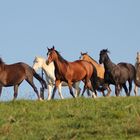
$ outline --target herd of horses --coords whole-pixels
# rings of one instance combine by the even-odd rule
[[[97,92],[101,92],[105,96],[109,96],[111,92],[110,84],[115,85],[115,95],[119,97],[121,89],[123,88],[125,92],[126,96],[130,96],[132,90],[132,86],[133,80],[135,85],[134,92],[136,96],[138,93],[138,87],[140,87],[140,53],[137,53],[136,62],[135,66],[129,63],[125,63],[123,62],[116,64],[112,62],[109,56],[109,51],[106,49],[101,50],[99,56],[99,63],[86,53],[81,53],[80,59],[73,62],[70,62],[64,59],[58,51],[57,51],[54,46],[52,48],[48,48],[47,58],[39,57],[35,57],[35,60],[33,62],[33,68],[25,63],[21,62],[8,65],[4,63],[0,57],[0,96],[2,91],[2,87],[6,87],[13,86],[14,88],[14,99],[16,99],[18,94],[18,88],[24,79],[29,83],[35,92],[39,101],[45,98],[39,92],[33,81],[33,76],[41,83],[43,91],[46,89],[48,90],[48,100],[53,99],[55,95],[57,89],[61,99],[65,99],[64,98],[61,91],[62,86],[68,86],[70,94],[74,98],[80,95],[80,92],[83,97],[86,90],[88,95],[94,98],[98,97],[97,96]],[[38,69],[42,69],[46,77],[46,81],[36,72]],[[85,84],[81,93],[80,82],[82,81]],[[74,87],[74,92],[72,91]],[[104,92],[107,91],[107,93]]]

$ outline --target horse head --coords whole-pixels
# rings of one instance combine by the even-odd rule
[[[46,48],[48,49],[47,56],[48,57],[46,61],[46,64],[49,65],[52,61],[56,60],[57,56],[57,51],[56,51],[54,46],[51,48]]]
[[[81,52],[81,56],[78,58],[81,60],[85,60],[86,55],[88,55],[88,52],[85,53]]]
[[[33,62],[33,68],[36,72],[40,67],[41,69],[43,67],[44,59],[41,57],[35,56],[35,58]]]
[[[102,51],[101,49],[99,56],[100,54],[99,59],[99,63],[101,64],[105,62],[107,60],[109,51],[107,50],[109,49],[103,49]]]

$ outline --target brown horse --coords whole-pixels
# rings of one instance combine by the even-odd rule
[[[82,94],[83,95],[86,89],[89,89],[94,92],[93,93],[92,96],[95,97],[97,96],[94,94],[95,90],[95,85],[92,85],[92,83],[96,83],[97,76],[97,72],[95,67],[90,63],[86,61],[82,60],[78,60],[73,62],[69,62],[64,59],[58,52],[58,51],[55,50],[54,45],[50,50],[48,47],[48,52],[47,54],[48,58],[46,63],[49,64],[53,61],[55,66],[55,77],[56,75],[55,87],[53,91],[53,97],[57,87],[63,81],[67,82],[69,87],[70,93],[73,97],[75,97],[72,90],[72,84],[78,81],[82,81],[81,80],[85,83],[84,88]]]
[[[29,83],[36,93],[39,100],[41,99],[37,89],[33,81],[33,77],[34,77],[38,80],[39,80],[40,83],[44,85],[45,88],[47,88],[46,82],[33,70],[34,69],[30,67],[30,66],[26,64],[21,62],[9,65],[5,64],[1,58],[0,59],[0,95],[1,97],[2,87],[7,87],[14,86],[14,99],[16,99],[18,94],[18,88],[20,84],[21,84],[24,79]]]
[[[88,53],[82,53],[81,51],[81,54],[80,59],[83,60],[87,61],[93,64],[95,67],[97,71],[97,75],[101,82],[102,84],[103,82],[104,86],[106,86],[105,90],[106,88],[108,92],[106,95],[107,96],[109,96],[111,92],[111,89],[108,84],[106,85],[105,85],[104,80],[104,78],[105,68],[91,57],[91,56],[88,55]],[[103,94],[104,97],[105,95],[105,94],[103,90],[101,91]]]

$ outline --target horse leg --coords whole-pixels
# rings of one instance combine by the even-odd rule
[[[135,85],[134,91],[135,95],[136,96],[137,96],[138,90],[138,86]]]
[[[36,86],[34,85],[33,80],[29,79],[26,79],[26,80],[34,90],[38,98],[38,100],[42,100],[42,99],[39,94]]]
[[[73,97],[74,99],[75,97],[75,96],[72,89],[72,82],[70,81],[68,81],[68,84],[70,93]]]
[[[86,78],[85,83],[84,89],[88,89],[92,91],[92,97],[95,98],[96,98],[97,93],[93,88],[91,84],[91,82],[88,78],[87,80]]]
[[[47,100],[51,100],[51,95],[53,86],[54,85],[48,84],[48,96]]]
[[[0,98],[1,96],[2,90],[2,86],[0,86]]]
[[[97,93],[95,89],[93,89],[93,88],[90,81],[87,83],[88,90],[89,88],[92,92],[92,97],[95,98],[97,97]]]
[[[129,91],[128,95],[129,97],[132,90],[132,80],[130,80],[128,81],[129,85]]]
[[[106,96],[110,96],[111,92],[111,89],[109,85],[107,87],[107,92]]]
[[[115,92],[116,96],[119,96],[119,93],[120,89],[119,91],[120,87],[119,84],[116,84],[115,87]]]
[[[86,79],[83,80],[84,84],[84,86],[81,96],[84,96],[84,93],[86,89],[87,89],[87,92],[89,92],[88,90],[89,90],[87,87],[89,86],[87,84],[89,83],[86,81],[90,81],[87,79],[87,76]],[[87,94],[88,94],[89,93],[87,93]]]
[[[58,87],[58,92],[61,99],[65,99],[64,98],[61,92],[61,86],[62,88],[61,82]]]
[[[125,91],[127,97],[128,96],[129,96],[128,90],[126,84],[125,83],[122,85]]]
[[[90,91],[91,90],[87,89],[87,95],[90,96],[91,96]]]
[[[54,99],[55,94],[57,89],[56,85],[53,90],[53,92],[51,98],[52,99]]]
[[[73,84],[73,86],[75,90],[75,97],[78,97],[80,94],[81,88],[79,86],[80,82],[77,82]]]
[[[53,90],[52,97],[51,95],[51,99],[54,99],[55,93],[58,88],[58,87],[61,82],[60,80],[56,80],[55,82],[55,86]]]
[[[15,100],[17,98],[18,92],[18,86],[20,85],[14,85],[14,96],[13,100]]]
[[[84,96],[84,93],[86,89],[85,84],[81,95]]]
[[[105,91],[101,91],[104,97],[106,96],[104,92]]]

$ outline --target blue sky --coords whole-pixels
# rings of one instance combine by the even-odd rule
[[[111,52],[110,56],[113,62],[117,63],[120,62],[129,62],[134,64],[137,51],[140,51],[140,1],[138,0],[69,0],[26,0],[22,1],[16,0],[5,0],[0,2],[0,55],[7,64],[15,63],[21,61],[22,61],[32,66],[34,57],[37,55],[46,57],[47,47],[52,47],[50,46],[55,45],[56,49],[61,52],[62,56],[69,61],[73,61],[79,58],[81,52],[88,52],[94,59],[98,61],[99,57],[99,53],[101,49],[108,48]],[[31,88],[24,82],[21,86],[19,92],[20,92],[18,98],[27,97],[35,95]],[[9,98],[11,99],[13,96],[13,92],[12,88],[4,88],[3,92],[2,99]]]

